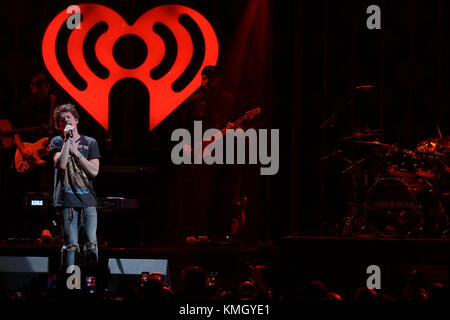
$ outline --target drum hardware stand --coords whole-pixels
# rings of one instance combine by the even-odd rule
[[[438,161],[444,166],[446,172],[447,171],[448,173],[449,167],[441,158],[442,157],[439,157],[434,154],[432,154],[432,158],[433,157]]]
[[[423,238],[424,228],[426,223],[430,221],[433,217],[437,221],[433,224],[434,228],[432,231],[435,235],[436,236],[437,234],[445,232],[445,230],[450,230],[450,222],[448,222],[448,216],[446,225],[442,228],[439,227],[439,222],[436,218],[436,216],[438,216],[445,215],[443,207],[441,202],[439,199],[439,205],[438,212],[436,213],[429,212],[427,216],[426,217],[421,207],[420,208],[420,218],[418,222],[405,236],[405,237],[409,237],[412,233],[418,230],[419,230],[419,238]],[[438,230],[441,229],[442,231]]]
[[[335,112],[331,115],[329,119],[326,120],[321,124],[320,129],[322,129],[328,126],[329,126],[333,127],[335,118],[345,109],[347,105],[353,105],[354,103],[354,98],[350,99],[355,91],[372,91],[377,88],[376,87],[371,85],[363,85],[359,86],[355,86],[351,87],[339,104]]]
[[[347,214],[344,218],[340,219],[334,226],[329,229],[330,233],[335,235],[342,236],[351,235],[350,228],[353,219],[356,215],[355,208],[351,208],[351,213]],[[336,150],[321,158],[320,159],[321,161],[333,157],[341,159],[350,164],[350,167],[349,167],[343,171],[346,172],[351,169],[355,168],[357,164],[348,159],[343,155],[341,150]],[[357,178],[358,174],[353,169],[352,180],[353,188],[353,192],[352,196],[356,201],[357,197],[357,183],[358,185]],[[342,225],[342,231],[340,229]]]
[[[338,151],[333,151],[329,154],[319,159],[322,160],[320,161],[325,160],[332,157],[337,157],[345,160],[346,161],[351,161],[342,156],[342,151],[340,150],[336,150]]]
[[[342,232],[342,236],[349,235],[356,235],[370,234],[370,227],[368,224],[367,213],[366,209],[368,208],[367,206],[352,202],[346,202],[352,208],[349,215],[344,218],[344,224]],[[352,229],[356,226],[356,231]],[[364,209],[361,211],[356,208]]]
[[[428,217],[428,219],[426,219],[424,218],[424,214],[421,210],[419,222],[406,233],[405,238],[407,238],[414,232],[418,230],[419,232],[419,238],[423,238],[423,234],[425,222],[430,218],[430,214]]]
[[[361,233],[364,228],[364,227],[358,228],[360,229],[356,231],[352,230],[357,223],[358,223],[356,220],[358,216],[358,212],[355,208],[351,208],[350,212],[348,213],[335,224],[331,230],[331,233],[338,236],[353,236],[357,234]]]
[[[444,206],[442,203],[442,199],[439,199],[439,204],[438,211],[437,216],[438,214],[438,218],[436,222],[436,231],[438,235],[439,236],[443,237],[447,237],[450,232],[450,220],[448,216],[445,212]],[[444,219],[446,223],[443,223],[443,226],[440,226],[440,219]],[[445,197],[448,196],[444,193],[441,197]]]
[[[419,205],[419,210],[420,218],[417,224],[409,231],[407,233],[404,237],[408,237],[415,231],[419,230],[419,238],[423,238],[424,230],[427,222],[431,221],[433,228],[431,231],[433,236],[441,236],[446,234],[450,232],[450,220],[445,211],[444,207],[442,203],[442,197],[437,200],[438,205],[431,208],[427,215],[423,212],[423,208]],[[445,221],[444,225],[440,226],[441,222],[440,219],[444,219]],[[445,193],[440,196],[445,197]],[[435,192],[435,190],[432,191]],[[434,219],[434,221],[431,220]]]
[[[369,155],[357,161],[352,163],[351,161],[347,159],[345,160],[353,164],[350,165],[350,166],[344,170],[343,169],[342,174],[344,174],[348,171],[352,169],[357,166],[360,167],[358,166],[369,158]]]
[[[351,206],[350,210],[331,230],[332,233],[342,236],[347,236],[358,235],[367,232],[367,218],[365,214],[366,213],[360,214],[357,207],[365,208],[362,206],[349,205]],[[336,151],[320,159],[323,160],[333,156],[340,158],[351,165],[340,173],[344,174],[351,170],[352,176],[353,193],[352,195],[353,201],[358,201],[358,196],[360,192],[358,189],[361,183],[361,178],[363,178],[362,182],[364,186],[363,194],[365,194],[367,175],[366,171],[361,169],[360,164],[367,160],[368,156],[365,157],[357,161],[352,161],[343,156],[341,150]],[[356,231],[352,230],[355,225],[359,229]]]
[[[368,230],[369,230],[367,216],[366,207],[365,203],[362,205],[356,203],[358,200],[358,196],[361,192],[364,196],[367,191],[366,189],[367,185],[368,175],[367,171],[362,169],[360,165],[370,157],[368,154],[367,156],[357,161],[353,162],[347,159],[344,159],[348,162],[352,164],[349,167],[342,171],[342,174],[344,174],[350,170],[352,170],[352,179],[354,192],[353,193],[353,202],[346,202],[351,207],[350,214],[344,217],[342,235],[358,235],[367,234]],[[356,226],[357,230],[351,230]],[[358,192],[358,187],[361,189]]]
[[[342,101],[340,103],[338,107],[335,112],[331,115],[329,119],[326,120],[321,124],[320,129],[322,129],[328,126],[329,126],[333,127],[335,118],[343,111],[348,103],[347,102],[353,92],[354,88],[351,88],[344,97]]]

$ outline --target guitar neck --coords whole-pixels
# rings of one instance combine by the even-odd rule
[[[233,122],[234,126],[238,126],[244,121],[247,119],[247,115],[245,115],[241,117],[240,118]],[[221,130],[221,134],[224,135],[226,134],[227,127],[226,127]]]

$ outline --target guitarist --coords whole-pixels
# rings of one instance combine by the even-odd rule
[[[189,121],[200,120],[202,121],[203,128],[212,128],[221,129],[230,121],[236,117],[235,102],[233,95],[222,87],[221,79],[218,74],[216,68],[213,66],[205,66],[201,72],[202,80],[200,88],[187,100],[187,120]]]
[[[54,94],[50,94],[50,86],[48,78],[44,73],[38,73],[33,75],[30,82],[30,93],[20,104],[14,114],[13,124],[16,129],[23,128],[48,125],[51,127],[50,128],[54,127],[53,113],[56,103],[56,98]],[[28,158],[32,157],[32,151],[25,147],[23,143],[22,136],[19,134],[14,134],[14,141],[18,149],[25,158]],[[40,138],[48,136],[48,130],[43,129],[39,132],[35,132],[30,135],[23,136],[27,139],[33,139]],[[26,141],[30,143],[35,141]]]
[[[40,139],[46,137],[51,138],[52,130],[54,126],[53,113],[54,107],[61,101],[57,101],[56,96],[50,92],[50,84],[47,75],[43,73],[37,73],[32,76],[30,82],[29,93],[27,97],[21,101],[14,112],[12,121],[14,129],[18,129],[43,126],[40,130],[14,135],[14,143],[25,161],[35,162],[32,150],[23,143],[25,142],[34,143]],[[53,177],[53,170],[51,156],[45,157],[43,160],[47,160],[45,165],[33,167],[28,173],[16,173],[15,178],[16,192],[18,199],[15,199],[16,205],[20,208],[22,207],[23,197],[29,192],[47,193],[51,195],[52,191]],[[41,225],[41,236],[51,237],[49,230],[50,225],[48,216],[44,209]],[[45,128],[46,125],[50,130]]]
[[[223,236],[231,230],[232,219],[231,215],[236,178],[236,171],[232,166],[212,165],[201,164],[192,166],[188,177],[183,181],[190,181],[191,185],[186,183],[183,189],[187,194],[187,199],[191,199],[188,210],[185,206],[181,212],[179,222],[182,229],[180,233],[186,236],[194,236],[205,235],[209,237],[214,236]],[[220,76],[214,66],[205,66],[201,73],[202,79],[201,86],[186,102],[184,121],[184,127],[189,128],[193,127],[194,121],[202,121],[203,130],[210,128],[222,129],[226,126],[234,128],[230,122],[237,118],[238,113],[234,96],[223,88]]]

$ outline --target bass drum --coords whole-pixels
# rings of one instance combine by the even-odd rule
[[[388,237],[394,237],[401,236],[406,233],[411,226],[418,211],[416,196],[417,188],[405,182],[404,180],[396,178],[383,178],[378,181],[369,189],[367,197],[368,216],[367,216],[369,225],[381,236]]]

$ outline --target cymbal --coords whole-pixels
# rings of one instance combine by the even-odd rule
[[[346,137],[341,138],[338,140],[349,140],[357,138],[368,137],[377,136],[375,135],[380,135],[385,130],[375,130],[367,129],[363,131],[357,130],[351,135]]]
[[[353,142],[357,143],[368,144],[374,146],[374,147],[378,147],[386,149],[394,149],[395,147],[391,145],[382,143],[376,140],[372,141],[367,141],[357,140]]]

